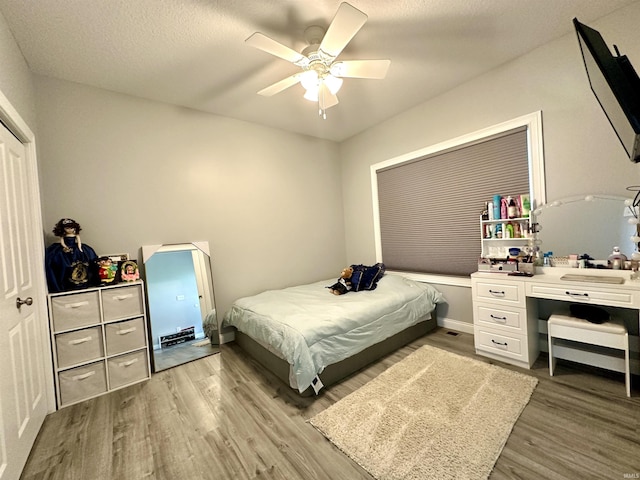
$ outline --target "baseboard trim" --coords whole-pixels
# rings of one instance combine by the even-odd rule
[[[438,326],[454,330],[464,333],[474,334],[474,329],[473,324],[454,319],[443,317],[438,317],[437,322]]]

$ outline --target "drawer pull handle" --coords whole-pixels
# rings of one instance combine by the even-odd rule
[[[566,295],[573,296],[580,296],[587,297],[590,295],[587,293],[578,293],[567,291],[566,290]]]
[[[501,347],[506,347],[508,346],[507,342],[499,342],[493,339],[491,341],[492,343]]]
[[[493,320],[502,321],[506,322],[507,321],[507,317],[499,317],[492,314],[490,316]]]
[[[121,367],[128,367],[138,362],[138,358],[134,358],[134,359],[124,362],[122,362],[118,363],[118,366]]]
[[[119,330],[116,333],[119,335],[125,335],[136,331],[137,329],[137,327],[131,327],[131,328]]]
[[[489,293],[495,296],[504,296],[505,294],[505,292],[503,291],[496,291],[489,289]]]
[[[63,308],[77,308],[88,305],[90,303],[87,301],[80,301],[82,302],[71,303],[65,304],[65,307]]]
[[[114,296],[113,299],[119,301],[125,300],[133,297],[133,294],[123,294],[125,295]]]
[[[90,371],[86,373],[74,376],[72,378],[73,381],[79,381],[84,380],[94,375],[95,375],[96,372],[94,371]]]
[[[92,336],[88,336],[86,337],[69,341],[68,344],[71,345],[76,345],[88,342],[92,340]]]

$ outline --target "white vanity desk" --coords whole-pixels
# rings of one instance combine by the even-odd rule
[[[583,303],[604,307],[619,307],[626,310],[635,325],[630,328],[630,341],[632,353],[632,374],[637,361],[638,326],[640,321],[640,280],[630,280],[631,271],[546,267],[537,267],[534,277],[510,276],[504,273],[477,272],[471,275],[474,319],[474,337],[476,353],[524,368],[531,368],[546,340],[546,320],[539,318],[539,299],[560,300],[559,308],[568,310],[571,303]],[[576,350],[571,348],[560,348],[556,357],[615,370],[607,361],[608,356],[597,352]],[[625,283],[620,284],[560,280],[566,274],[602,277],[622,277]]]

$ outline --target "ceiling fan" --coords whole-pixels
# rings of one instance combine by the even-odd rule
[[[310,26],[305,31],[305,36],[308,46],[300,53],[259,32],[252,34],[245,42],[249,45],[288,61],[301,68],[302,70],[261,90],[257,93],[264,96],[272,96],[298,83],[306,89],[304,97],[309,100],[318,102],[319,114],[326,118],[325,110],[339,103],[336,94],[342,85],[344,78],[384,79],[390,64],[390,60],[354,60],[336,61],[339,55],[368,19],[366,14],[347,3],[341,3],[334,18],[326,31],[320,26]]]

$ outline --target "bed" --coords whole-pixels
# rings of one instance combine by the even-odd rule
[[[236,343],[244,350],[294,389],[305,395],[317,393],[321,386],[332,384],[436,327],[435,305],[443,301],[442,295],[431,285],[411,280],[397,274],[387,274],[378,280],[376,289],[333,295],[325,288],[332,284],[331,280],[264,292],[253,296],[238,299],[224,316],[223,325],[236,328]]]

